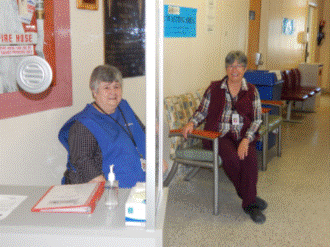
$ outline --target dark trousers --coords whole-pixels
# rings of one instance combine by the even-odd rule
[[[256,142],[254,141],[249,144],[248,155],[244,160],[240,160],[237,151],[241,140],[236,140],[236,138],[233,134],[229,132],[223,137],[219,139],[219,154],[222,159],[223,165],[225,172],[234,185],[237,192],[239,196],[243,199],[242,203],[242,207],[245,208],[251,204],[256,203],[256,198],[257,190],[256,190],[258,175],[257,157],[256,150]]]

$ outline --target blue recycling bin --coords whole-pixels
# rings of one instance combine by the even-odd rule
[[[244,76],[247,81],[254,85],[255,85],[259,92],[261,100],[281,100],[281,94],[283,82],[283,80],[278,80],[275,72],[270,72],[267,70],[247,70]]]
[[[267,70],[247,70],[244,76],[247,81],[254,85],[258,89],[260,96],[261,100],[281,100],[281,95],[283,83],[283,80],[278,80],[275,72],[270,72]],[[276,141],[276,135],[273,133],[269,133],[268,140],[268,145],[269,149],[275,145]],[[262,151],[262,144],[259,140],[256,145],[258,151]],[[271,110],[270,114],[278,114],[277,109],[273,109],[271,106]]]

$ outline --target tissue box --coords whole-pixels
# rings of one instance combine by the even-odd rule
[[[145,226],[146,222],[146,200],[145,183],[137,183],[135,187],[132,188],[129,196],[125,206],[125,225],[128,226]]]

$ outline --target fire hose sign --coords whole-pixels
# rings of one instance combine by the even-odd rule
[[[43,23],[44,19],[43,0],[0,0],[0,94],[14,92],[19,90],[16,77],[18,67],[21,61],[28,56],[37,56],[44,57],[44,53],[43,49],[44,43],[44,30]]]
[[[26,45],[24,46],[0,46],[0,56],[29,56],[34,55],[34,50],[32,45]]]
[[[10,45],[33,44],[37,44],[37,33],[31,32],[27,32],[23,34],[18,34],[10,33],[8,34],[4,33],[0,34],[0,46],[3,45]]]

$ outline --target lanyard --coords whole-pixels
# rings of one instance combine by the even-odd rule
[[[231,110],[234,111],[235,109],[235,101],[231,94],[228,84],[228,82],[226,82],[227,86],[231,101],[231,106],[232,106]]]
[[[119,110],[121,114],[126,126],[127,126],[127,129],[119,123],[119,121],[115,119],[104,111],[96,102],[93,102],[102,112],[113,120],[116,124],[120,126],[129,137],[133,143],[140,157],[142,158],[143,156],[139,151],[137,145],[135,141],[132,133],[127,122],[123,112],[119,106],[118,107]]]

